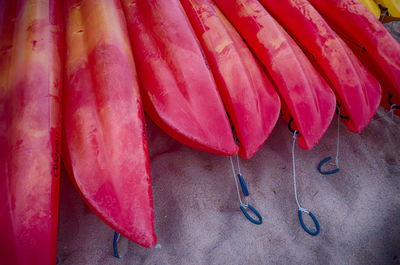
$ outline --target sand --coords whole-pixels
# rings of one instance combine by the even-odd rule
[[[186,147],[165,134],[150,121],[148,128],[154,203],[155,226],[158,242],[154,249],[145,249],[123,238],[119,242],[119,251],[122,259],[112,257],[112,241],[114,232],[89,210],[72,185],[64,171],[61,181],[58,251],[61,264],[207,264],[400,264],[400,117],[390,117],[381,107],[375,118],[361,134],[350,133],[344,125],[340,124],[340,172],[334,175],[324,176],[317,171],[317,165],[324,157],[336,155],[337,126],[336,117],[318,145],[309,152],[296,147],[296,163],[298,195],[301,205],[314,213],[321,226],[321,233],[314,237],[309,235],[301,228],[297,214],[298,209],[294,198],[293,187],[291,150],[293,138],[284,121],[280,119],[270,137],[254,157],[249,160],[241,160],[241,171],[248,184],[251,204],[263,215],[263,224],[258,226],[249,222],[240,211],[236,190],[228,157],[212,155]],[[400,32],[400,22],[388,25],[398,36]]]

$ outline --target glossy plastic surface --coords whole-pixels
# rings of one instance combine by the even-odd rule
[[[233,155],[237,153],[238,147],[234,141],[228,118],[204,54],[182,7],[178,0],[122,0],[129,28],[135,59],[137,63],[138,74],[142,85],[142,95],[145,109],[154,122],[167,133],[179,141],[191,147],[216,154]]]
[[[381,11],[377,3],[373,0],[358,0],[378,19],[379,19],[381,14]]]
[[[380,104],[381,96],[381,90],[380,85],[376,79],[368,72],[351,50],[337,35],[307,0],[259,0],[265,7],[300,45],[308,56],[310,60],[319,71],[326,79],[334,91],[341,106],[340,113],[350,118],[341,120],[346,123],[349,130],[356,133],[360,132],[364,129],[375,114]],[[286,12],[281,12],[282,8]]]
[[[152,247],[157,242],[154,230],[152,194],[149,167],[147,140],[136,72],[128,36],[127,28],[122,8],[118,0],[66,0],[64,6],[66,26],[66,73],[64,94],[63,119],[65,134],[63,149],[63,158],[74,183],[81,195],[90,207],[99,217],[116,231],[141,246]]]
[[[19,1],[0,0],[0,239],[0,265],[43,265],[56,264],[56,255],[58,210],[61,114],[62,54],[63,32],[61,7],[58,1],[29,0]]]
[[[240,142],[239,153],[243,158],[250,158],[262,146],[274,127],[279,116],[280,110],[280,102],[279,97],[274,88],[259,64],[240,36],[230,23],[218,9],[215,5],[208,0],[180,0],[183,6],[201,43],[204,50],[217,84],[218,89],[233,125],[237,136]]]
[[[266,67],[282,99],[284,117],[288,119],[290,114],[294,120],[296,130],[300,131],[299,146],[305,149],[310,149],[317,143],[324,133],[331,122],[334,112],[336,103],[334,94],[325,81],[313,67],[301,50],[291,38],[284,30],[270,15],[258,1],[254,0],[215,0],[220,9],[228,18],[244,38],[255,54]]]
[[[347,43],[353,50],[360,60],[367,68],[380,82],[382,89],[382,99],[381,103],[385,108],[390,108],[388,101],[388,92],[390,91],[393,96],[392,102],[397,105],[400,105],[400,45],[377,19],[357,0],[326,0],[322,1],[316,0],[308,0],[318,11],[330,25]],[[394,112],[399,115],[400,111],[398,110]]]

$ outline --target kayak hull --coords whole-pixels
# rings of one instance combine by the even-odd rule
[[[122,8],[119,1],[77,0],[66,0],[64,4],[66,23],[67,48],[63,122],[64,126],[64,139],[63,158],[73,182],[86,203],[102,220],[123,236],[146,248],[153,247],[157,241],[154,231],[154,218],[146,130],[145,132],[144,118],[137,77]]]
[[[16,265],[31,264],[54,264],[56,260],[58,213],[59,176],[61,136],[61,101],[63,34],[61,6],[58,1],[39,1],[35,0],[13,1],[1,0],[0,5],[0,63],[0,211],[1,220],[0,233],[2,240],[0,244],[0,264]]]
[[[233,155],[237,153],[238,147],[234,141],[228,118],[204,54],[180,3],[174,0],[140,1],[122,1],[129,28],[133,51],[137,65],[145,111],[156,124],[168,134],[177,140],[193,148],[221,155]]]
[[[237,0],[233,1],[223,0],[215,0],[218,6],[245,39],[250,48],[265,66],[279,93],[281,98],[283,114],[288,122],[291,116],[294,120],[291,123],[293,129],[299,131],[301,135],[298,142],[300,147],[306,149],[310,149],[315,146],[328,127],[333,117],[336,103],[334,94],[325,81],[313,67],[301,50],[289,36],[264,8],[258,1],[252,0]]]
[[[389,109],[391,104],[400,105],[400,45],[385,28],[361,3],[356,0],[327,0],[323,1],[313,0],[309,0],[311,4],[315,7],[333,29],[342,37],[364,65],[377,79],[381,85],[382,89],[382,98],[381,105]],[[393,95],[389,104],[389,93]],[[395,113],[399,115],[400,111],[396,109]]]
[[[380,85],[376,79],[370,74],[349,48],[331,28],[307,0],[262,0],[260,1],[296,41],[308,56],[315,67],[325,78],[335,92],[340,108],[341,115],[349,118],[341,120],[346,123],[349,130],[356,133],[361,132],[368,124],[375,114],[379,106],[381,98],[381,90]],[[285,12],[280,12],[283,8]]]
[[[273,86],[252,54],[240,36],[229,22],[213,3],[207,0],[181,0],[181,2],[203,48],[211,69],[213,73],[221,96],[235,130],[236,135],[240,143],[239,148],[239,155],[245,158],[251,158],[265,141],[274,127],[279,116],[280,110],[280,100]]]
[[[381,11],[377,3],[373,0],[358,0],[377,18],[378,19],[380,19]]]

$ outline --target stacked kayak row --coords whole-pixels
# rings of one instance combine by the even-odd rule
[[[299,132],[299,147],[312,149],[325,133],[337,108],[350,131],[359,133],[368,125],[380,104],[398,114],[400,103],[400,46],[373,15],[357,0],[151,0],[70,0],[58,1],[20,0],[16,1],[0,0],[0,181],[1,246],[0,264],[54,264],[56,252],[60,154],[77,189],[90,208],[114,230],[144,247],[153,247],[156,243],[146,130],[143,109],[157,125],[173,138],[193,148],[215,154],[230,156],[237,154],[244,158],[251,158],[268,138],[281,112],[291,130]]]

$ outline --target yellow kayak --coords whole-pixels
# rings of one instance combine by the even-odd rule
[[[380,17],[381,11],[377,3],[372,0],[358,0],[373,13],[375,17],[379,19]],[[399,1],[397,0],[392,0],[395,1]],[[384,1],[386,0],[382,0]]]
[[[388,9],[389,14],[394,17],[400,18],[400,0],[375,0],[376,3]],[[363,2],[362,0],[361,2]]]

